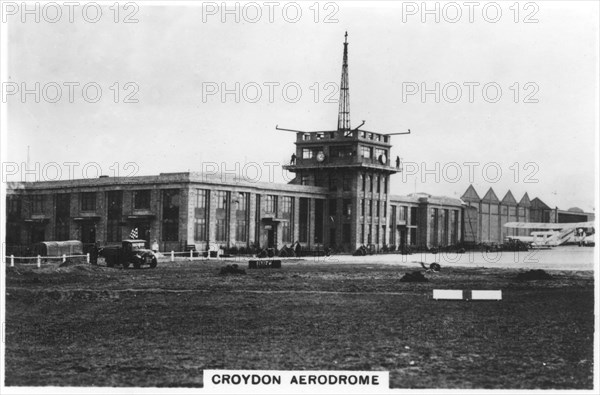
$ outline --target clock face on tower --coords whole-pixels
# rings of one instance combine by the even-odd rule
[[[319,162],[323,162],[325,158],[325,156],[323,152],[324,151],[319,151],[316,156],[317,161]]]

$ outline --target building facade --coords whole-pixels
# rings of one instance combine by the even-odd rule
[[[226,180],[219,176],[193,173],[164,173],[156,176],[114,177],[61,181],[10,183],[7,192],[7,248],[17,252],[41,241],[79,240],[88,246],[114,244],[130,237],[131,230],[136,229],[139,238],[151,243],[157,241],[162,251],[181,251],[191,247],[204,251],[214,246],[222,248],[279,248],[297,243],[309,250],[331,247],[337,250],[351,252],[361,245],[370,245],[376,250],[414,246],[427,247],[457,244],[461,239],[461,220],[462,201],[423,194],[392,196],[373,185],[373,192],[364,192],[360,177],[356,179],[358,193],[344,191],[343,184],[334,195],[329,187],[293,184],[271,184],[238,179]],[[370,191],[369,183],[365,182],[365,190]]]
[[[157,242],[162,251],[194,249],[204,251],[215,246],[222,248],[280,248],[297,243],[309,250],[327,248],[350,253],[363,244],[374,250],[396,250],[409,246],[422,248],[445,247],[462,243],[501,242],[512,232],[524,231],[503,228],[504,223],[514,221],[528,222],[533,221],[572,220],[584,216],[580,212],[552,210],[537,198],[531,201],[526,193],[518,202],[509,190],[501,201],[490,187],[482,199],[471,185],[460,199],[419,193],[402,196],[390,194],[392,176],[400,170],[399,159],[391,166],[391,135],[362,130],[364,123],[353,129],[350,125],[348,71],[348,43],[345,39],[337,130],[319,132],[279,129],[296,133],[295,151],[290,164],[283,167],[296,175],[289,184],[262,183],[192,172],[160,174],[156,176],[122,177],[40,182],[16,182],[8,184],[6,205],[7,222],[6,249],[23,250],[40,241],[80,240],[86,245],[118,243],[136,229],[137,237],[151,243]]]

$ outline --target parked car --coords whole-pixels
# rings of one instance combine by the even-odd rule
[[[141,268],[143,265],[147,265],[151,268],[155,268],[157,265],[157,257],[153,251],[145,248],[145,240],[134,239],[136,240],[123,240],[121,246],[106,246],[100,250],[100,256],[104,257],[108,267],[113,267],[117,265],[121,265],[125,268],[127,268],[131,265],[137,269]]]

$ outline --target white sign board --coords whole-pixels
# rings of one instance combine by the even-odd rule
[[[463,291],[461,290],[452,290],[434,289],[433,292],[433,299],[462,300],[463,298]]]

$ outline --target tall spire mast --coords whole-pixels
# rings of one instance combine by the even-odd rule
[[[339,107],[338,124],[338,131],[350,132],[350,109],[349,92],[348,69],[348,44],[347,40],[348,34],[346,30],[345,36],[343,56],[343,61],[341,82],[340,89]]]

